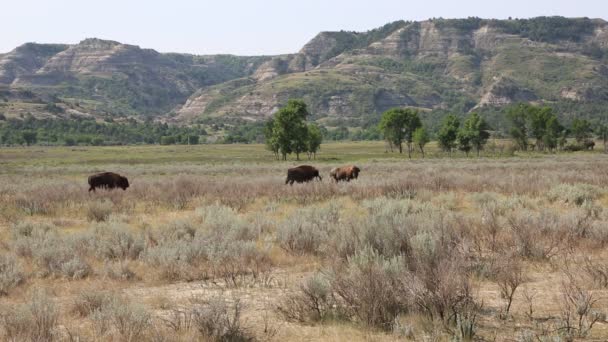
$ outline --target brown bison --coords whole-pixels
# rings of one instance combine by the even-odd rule
[[[287,176],[285,183],[291,185],[295,182],[299,183],[308,182],[317,177],[322,182],[322,178],[319,173],[319,172],[315,167],[307,165],[303,165],[288,169]]]
[[[330,176],[337,182],[341,181],[345,181],[349,182],[352,179],[357,179],[359,174],[360,170],[361,169],[356,166],[352,165],[351,166],[347,166],[338,168],[333,168],[330,172]]]
[[[127,178],[115,173],[111,172],[105,172],[89,176],[88,181],[89,187],[90,185],[89,192],[94,191],[98,188],[104,188],[108,189],[121,188],[125,190],[129,187],[129,183]]]

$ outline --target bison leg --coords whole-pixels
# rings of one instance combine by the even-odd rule
[[[90,186],[89,190],[87,191],[89,192],[94,191],[92,192],[96,192],[95,189],[95,187],[94,186]]]

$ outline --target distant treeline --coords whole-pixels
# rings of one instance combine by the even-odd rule
[[[7,119],[0,115],[0,145],[64,145],[68,146],[77,145],[115,145],[138,144],[199,144],[201,136],[206,136],[207,132],[200,126],[183,127],[161,123],[145,122],[139,122],[135,120],[127,120],[123,122],[115,122],[111,120],[104,122],[98,122],[93,119],[74,118],[70,119],[37,119],[33,117],[28,117],[24,119]]]
[[[205,125],[213,132],[220,132],[219,138],[210,138],[209,132],[200,124],[192,126],[180,126],[151,122],[140,122],[135,120],[99,122],[93,119],[80,118],[64,119],[37,119],[32,116],[22,119],[7,119],[0,113],[0,145],[8,146],[23,145],[46,145],[63,146],[86,145],[100,146],[105,145],[159,144],[163,145],[214,143],[265,143],[264,132],[266,122],[236,122],[229,124],[220,123],[216,124],[209,123]],[[382,138],[375,124],[367,128],[359,129],[350,129],[344,126],[329,129],[323,126],[318,127],[325,140],[378,140]]]
[[[37,119],[32,116],[21,119],[7,119],[0,112],[0,145],[111,145],[156,144],[169,145],[180,144],[223,143],[266,143],[266,122],[235,121],[227,123],[215,123],[210,118],[192,126],[179,126],[149,121],[143,122],[132,119],[128,119],[120,122],[109,119],[103,122],[85,118],[57,119]],[[495,138],[512,138],[520,149],[536,148],[541,149],[566,148],[566,138],[575,138],[579,146],[570,146],[570,148],[582,148],[591,139],[606,140],[608,133],[608,119],[600,119],[596,116],[585,115],[585,113],[601,111],[598,105],[558,103],[549,106],[535,106],[523,104],[515,104],[501,108],[482,108],[478,113],[487,125],[487,130]],[[326,121],[327,126],[316,124],[323,141],[364,140],[381,140],[385,138],[385,133],[379,124],[382,118],[373,116],[363,122],[338,119]],[[429,112],[416,114],[430,139],[441,140],[442,130],[445,130],[445,121],[448,116],[463,122],[467,116],[443,110],[436,110]],[[526,139],[531,139],[530,146],[526,145]]]

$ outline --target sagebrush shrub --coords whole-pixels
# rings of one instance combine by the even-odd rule
[[[194,306],[192,310],[194,326],[204,338],[214,341],[249,341],[254,339],[244,326],[241,318],[243,307],[238,299],[231,305],[222,297],[214,297],[214,298]]]
[[[582,205],[586,201],[590,202],[598,198],[603,193],[601,189],[595,186],[588,184],[561,184],[552,188],[547,194],[547,198],[551,201],[561,201],[565,203],[574,204],[578,206]]]
[[[25,276],[22,271],[21,266],[15,258],[11,256],[3,254],[0,254],[0,297],[8,294],[10,290],[16,287],[24,282]]]
[[[96,201],[89,204],[87,208],[87,217],[89,221],[101,222],[108,220],[108,219],[112,213],[113,209],[113,204],[109,201]]]
[[[55,305],[44,291],[36,290],[25,304],[20,304],[2,308],[0,315],[0,324],[2,328],[3,337],[7,340],[14,341],[53,341],[57,333],[59,313]]]
[[[333,290],[329,281],[324,275],[317,273],[303,281],[295,292],[287,295],[280,303],[277,307],[277,311],[287,320],[308,323],[320,321],[332,315],[335,310],[334,306],[336,302],[333,295]]]
[[[135,236],[130,232],[130,228],[126,225],[115,222],[108,222],[110,223],[101,224],[94,227],[94,231],[89,243],[97,256],[105,260],[114,260],[137,259],[139,255],[144,249],[144,241],[143,236]]]

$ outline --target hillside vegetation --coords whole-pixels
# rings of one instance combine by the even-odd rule
[[[77,116],[101,119],[147,118],[182,125],[211,122],[232,124],[266,120],[291,98],[302,98],[310,108],[311,118],[326,127],[366,127],[377,124],[381,113],[392,107],[415,107],[427,113],[423,120],[436,123],[449,112],[461,117],[473,109],[483,113],[493,127],[501,128],[507,123],[497,109],[515,102],[542,102],[552,106],[560,119],[568,123],[575,118],[605,119],[603,109],[608,102],[608,24],[601,19],[549,17],[528,19],[500,20],[475,18],[461,19],[435,19],[419,22],[397,21],[367,32],[321,32],[296,53],[278,56],[245,57],[224,55],[200,56],[173,53],[167,54],[111,41],[87,39],[75,45],[26,44],[0,56],[0,112],[9,118],[34,117],[67,118]],[[58,111],[48,110],[50,104],[62,109]]]

